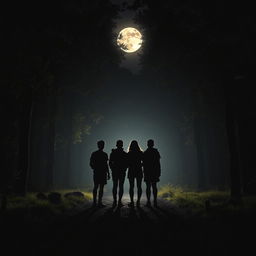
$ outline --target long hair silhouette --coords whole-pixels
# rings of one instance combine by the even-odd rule
[[[138,152],[142,151],[142,150],[138,144],[139,143],[135,140],[131,141],[131,142],[129,146],[128,151],[129,152],[133,151],[134,152]]]

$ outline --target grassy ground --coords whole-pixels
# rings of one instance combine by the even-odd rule
[[[241,201],[237,203],[232,202],[230,199],[230,191],[220,191],[214,190],[201,192],[183,189],[183,188],[167,184],[159,189],[159,197],[171,202],[175,206],[183,212],[186,219],[195,219],[205,218],[213,219],[217,217],[221,219],[234,218],[246,218],[256,214],[256,196],[243,196]],[[92,199],[92,193],[84,190],[85,191],[80,190],[79,192],[83,193],[84,197],[74,196],[65,197],[65,194],[75,192],[71,190],[60,190],[55,192],[57,192],[61,195],[61,199],[59,203],[53,203],[48,200],[38,199],[37,197],[37,193],[28,193],[25,197],[10,195],[7,198],[7,203],[4,211],[0,210],[0,215],[1,219],[10,220],[22,217],[23,220],[30,223],[50,221],[64,214],[72,212],[77,210]],[[44,193],[46,197],[50,193]]]
[[[230,191],[224,191],[212,190],[200,192],[196,191],[186,190],[182,188],[171,185],[164,185],[159,190],[159,196],[171,202],[179,208],[183,209],[188,213],[204,216],[206,216],[210,213],[223,214],[240,214],[247,213],[256,212],[256,196],[243,196],[240,202],[233,203],[230,199]]]
[[[14,195],[7,195],[7,201],[6,206],[4,212],[2,209],[1,214],[9,217],[22,216],[26,219],[31,222],[36,221],[36,222],[40,221],[47,220],[60,215],[69,211],[71,211],[84,204],[88,202],[92,199],[92,194],[87,191],[78,191],[83,193],[84,197],[72,196],[66,197],[63,195],[74,191],[68,190],[63,190],[59,191],[55,191],[61,195],[61,199],[59,203],[52,203],[46,199],[37,199],[37,193],[28,193],[25,197]],[[43,194],[48,196],[49,192]]]
[[[62,201],[58,204],[53,204],[46,200],[39,200],[33,192],[25,197],[8,196],[7,210],[0,212],[0,223],[2,234],[6,234],[2,243],[8,250],[12,249],[16,253],[32,251],[47,255],[53,252],[57,255],[69,255],[83,251],[90,255],[95,255],[98,251],[100,255],[143,255],[152,256],[165,254],[168,250],[169,254],[186,255],[194,253],[205,255],[232,255],[240,249],[244,252],[240,255],[247,255],[246,251],[250,252],[254,244],[255,237],[251,235],[256,229],[256,197],[243,196],[242,201],[237,204],[231,203],[229,191],[211,191],[197,192],[168,185],[159,188],[159,196],[166,200],[159,200],[159,208],[151,207],[131,208],[126,205],[119,210],[111,208],[112,202],[105,208],[79,208],[91,200],[92,195],[83,190],[85,197],[73,197],[65,198],[65,194],[74,191],[56,191],[62,194]],[[73,209],[84,209],[77,214],[73,214]],[[64,214],[70,210],[72,214]],[[174,205],[181,211],[176,211]],[[170,201],[172,205],[165,202]],[[206,208],[207,202],[210,206]]]

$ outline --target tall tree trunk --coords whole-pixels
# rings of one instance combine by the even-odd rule
[[[231,197],[235,198],[239,198],[241,195],[241,183],[240,162],[239,138],[239,130],[236,113],[234,102],[234,99],[227,93],[231,93],[233,92],[228,92],[226,87],[226,123],[228,140],[230,156],[230,179]]]
[[[179,147],[179,151],[178,151],[180,156],[183,156],[182,160],[179,161],[179,169],[177,171],[177,183],[181,185],[183,185],[184,184],[186,172],[184,171],[187,169],[186,165],[187,161],[184,161],[184,157],[185,158],[187,153],[185,149],[186,148],[185,143],[184,137],[183,139],[184,134],[179,133],[178,136]]]
[[[197,155],[198,173],[198,189],[203,190],[205,187],[205,179],[204,160],[204,155],[202,146],[201,121],[199,116],[197,114],[194,119],[194,131],[196,150]]]
[[[46,168],[47,180],[46,178],[47,183],[46,186],[48,190],[52,190],[54,187],[54,170],[55,150],[55,139],[56,129],[55,125],[57,108],[57,88],[53,88],[55,89],[50,97],[49,110],[49,129],[48,140],[47,159],[47,163]]]
[[[72,184],[72,176],[71,155],[72,142],[72,138],[68,138],[67,145],[67,150],[66,154],[67,152],[66,159],[66,184],[68,188],[71,188]]]
[[[15,187],[15,191],[20,194],[23,195],[27,194],[28,188],[28,184],[30,172],[30,158],[31,136],[31,128],[33,113],[34,103],[33,90],[29,88],[29,91],[25,93],[23,98],[22,105],[23,106],[21,110],[19,124],[20,128],[19,141],[19,154],[18,173]]]
[[[73,130],[73,104],[71,99],[70,106],[68,109],[68,113],[67,130],[67,142],[66,161],[66,172],[65,170],[66,176],[66,183],[67,187],[71,188],[72,186],[72,153],[71,155],[72,150],[72,146]]]

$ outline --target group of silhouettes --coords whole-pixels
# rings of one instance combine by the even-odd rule
[[[157,208],[157,183],[159,180],[161,174],[160,159],[160,155],[158,151],[154,146],[154,142],[151,138],[147,143],[148,148],[143,152],[135,139],[130,144],[127,152],[124,151],[123,146],[123,141],[119,139],[116,143],[116,147],[114,150],[113,148],[109,158],[107,153],[103,151],[105,144],[103,140],[97,142],[98,150],[92,153],[90,159],[90,165],[93,170],[93,179],[94,183],[93,194],[93,206],[103,207],[102,199],[104,188],[110,178],[110,173],[109,169],[111,169],[111,174],[113,183],[113,187],[112,191],[113,195],[113,206],[123,207],[122,200],[124,189],[124,185],[127,168],[128,170],[129,189],[130,201],[129,206],[134,208],[134,185],[136,179],[137,191],[137,197],[136,206],[140,208],[140,202],[142,194],[142,179],[146,184],[146,193],[147,201],[146,206],[151,207],[151,187],[153,194],[153,205]]]

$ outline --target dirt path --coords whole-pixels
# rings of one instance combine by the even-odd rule
[[[105,197],[103,202],[105,206],[104,208],[94,207],[90,205],[85,205],[78,213],[61,220],[55,222],[45,232],[45,236],[38,235],[41,240],[35,239],[34,244],[39,250],[45,254],[52,252],[58,254],[79,252],[83,251],[90,252],[88,255],[94,254],[117,255],[150,255],[155,255],[155,253],[164,252],[164,249],[169,246],[168,240],[172,238],[174,234],[174,230],[178,230],[178,227],[182,221],[183,216],[179,210],[165,200],[159,200],[157,208],[145,206],[146,202],[144,197],[141,202],[141,206],[132,208],[128,206],[129,200],[129,196],[124,196],[123,201],[124,206],[120,208],[118,207],[112,207],[112,197]]]

